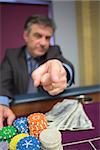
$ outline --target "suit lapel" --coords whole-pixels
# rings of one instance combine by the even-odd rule
[[[28,72],[27,63],[25,59],[25,50],[23,50],[20,54],[18,58],[19,60],[20,76],[20,83],[21,81],[20,86],[20,90],[23,94],[23,91],[25,94],[27,90],[28,80]]]

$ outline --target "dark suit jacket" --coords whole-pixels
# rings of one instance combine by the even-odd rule
[[[13,49],[11,49],[7,50],[7,52],[3,61],[0,67],[0,76],[1,74],[0,81],[1,79],[0,84],[1,86],[0,91],[0,95],[5,96],[9,96],[7,97],[12,98],[16,95],[21,94],[25,94],[27,92],[28,78],[28,71],[26,59],[25,52],[25,46],[22,46],[24,47]],[[71,82],[74,82],[74,70],[73,66],[68,60],[64,59],[60,50],[59,46],[50,46],[47,53],[43,56],[42,56],[43,58],[41,62],[38,63],[42,64],[48,60],[50,59],[54,59],[54,58],[58,59],[64,63],[66,63],[70,65],[73,71],[73,81]]]

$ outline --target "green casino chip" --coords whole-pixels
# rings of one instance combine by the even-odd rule
[[[11,141],[11,139],[4,140],[7,142],[10,143]]]
[[[4,140],[0,139],[0,143],[1,142]]]
[[[0,141],[2,141],[2,130],[0,130]]]
[[[7,127],[3,127],[3,129],[1,131],[1,135],[3,140],[7,140],[11,138],[16,135],[17,131],[16,128],[15,128],[12,126],[5,126]]]

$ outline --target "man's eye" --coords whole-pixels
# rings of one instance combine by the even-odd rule
[[[39,34],[34,34],[34,37],[39,38],[41,38],[41,35]]]
[[[50,38],[51,37],[46,37],[46,41],[47,39],[49,42]]]

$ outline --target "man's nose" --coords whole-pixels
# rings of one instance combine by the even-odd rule
[[[45,37],[42,37],[41,40],[41,44],[42,46],[46,45],[47,41]]]

